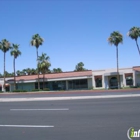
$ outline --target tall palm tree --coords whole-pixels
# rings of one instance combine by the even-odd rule
[[[16,78],[16,74],[15,71],[16,73],[15,68],[15,60],[20,54],[21,56],[21,51],[19,49],[19,45],[16,44],[12,44],[11,56],[13,56],[14,57],[13,62],[14,76],[14,90],[16,90],[16,80],[15,76]]]
[[[43,44],[44,41],[43,38],[41,38],[39,34],[36,34],[32,36],[31,45],[36,47],[36,48],[37,60],[38,58],[38,50],[39,46]],[[37,72],[38,76],[38,89],[40,89],[39,76],[39,71]]]
[[[8,52],[11,48],[9,41],[8,41],[5,39],[3,39],[0,43],[0,49],[4,54],[4,87],[3,85],[4,88],[3,88],[5,92],[5,63],[6,52]]]
[[[132,27],[129,31],[127,35],[132,39],[134,39],[136,42],[137,48],[140,56],[140,49],[137,41],[138,39],[139,36],[140,38],[140,28],[136,27]]]
[[[45,53],[42,53],[42,55],[38,57],[38,69],[43,75],[43,90],[45,87],[44,81],[45,77],[45,73],[49,70],[49,68],[51,65],[49,61],[50,57],[49,59],[49,55],[48,57]]]
[[[118,57],[118,45],[121,43],[123,43],[123,38],[122,34],[121,34],[117,31],[115,31],[111,33],[109,39],[108,37],[108,42],[112,45],[116,46],[116,52],[117,66],[117,74],[118,84],[118,88],[120,88],[120,84],[119,71]]]

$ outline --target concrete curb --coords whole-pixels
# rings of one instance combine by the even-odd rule
[[[80,92],[84,93],[82,92],[86,93],[89,92],[89,93],[93,92],[91,93],[104,92],[123,92],[136,91],[140,91],[140,88],[135,89],[135,88],[131,89],[121,89],[107,90],[101,90],[103,89],[99,90],[101,89],[89,90],[79,90],[65,91],[46,91],[32,92],[10,92],[0,93],[0,95],[11,94],[9,95],[16,94],[42,94],[40,93],[45,94],[45,93],[48,94],[60,94],[65,93],[63,94],[72,93],[82,93]]]

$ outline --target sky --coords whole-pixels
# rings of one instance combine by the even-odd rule
[[[44,40],[43,45],[39,47],[39,57],[42,53],[46,53],[50,58],[51,65],[50,69],[56,68],[60,67],[63,71],[73,71],[78,62],[83,62],[86,69],[93,70],[116,68],[116,47],[112,46],[108,43],[107,39],[113,31],[119,31],[123,36],[123,44],[119,44],[119,67],[124,68],[136,66],[140,66],[140,57],[136,45],[135,41],[128,37],[127,33],[132,26],[140,27],[140,17],[139,19],[140,7],[139,9],[140,1],[138,0],[0,0],[0,41],[3,39],[7,39],[10,43],[19,44],[22,55],[16,59],[16,70],[22,70],[28,68],[36,68],[36,48],[30,45],[30,42],[33,35],[38,33]],[[10,51],[6,53],[6,71],[13,72],[13,57],[11,56]],[[3,73],[3,60],[4,56],[2,51],[0,51],[0,73]],[[137,42],[140,44],[140,37]]]

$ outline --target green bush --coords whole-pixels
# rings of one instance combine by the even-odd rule
[[[22,90],[19,92],[27,92],[27,90]]]
[[[14,90],[11,92],[27,92],[27,90]]]
[[[11,92],[20,92],[20,90],[14,90]]]
[[[42,91],[42,89],[32,89],[32,91]]]
[[[43,91],[50,91],[50,89],[48,88],[44,88]]]
[[[130,86],[130,88],[137,88],[137,86]]]

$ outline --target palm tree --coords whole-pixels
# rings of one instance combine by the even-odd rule
[[[51,65],[49,61],[50,57],[49,59],[49,55],[48,57],[45,53],[42,53],[42,55],[38,57],[38,69],[43,75],[43,90],[45,87],[44,81],[45,77],[45,73],[49,70],[49,68]]]
[[[12,49],[11,48],[9,41],[8,41],[5,39],[3,39],[0,43],[0,49],[4,54],[4,89],[3,89],[5,92],[5,60],[6,52],[10,50],[8,49]]]
[[[9,72],[5,71],[5,77],[9,77]]]
[[[31,75],[33,75],[37,74],[37,70],[33,68],[31,70]]]
[[[139,36],[140,38],[140,28],[136,27],[132,27],[129,31],[127,35],[132,39],[134,39],[136,42],[137,48],[140,56],[140,49],[137,41],[138,39]]]
[[[22,75],[26,75],[27,73],[26,69],[23,69],[22,71]]]
[[[61,73],[62,71],[62,69],[60,68],[53,68],[53,73]]]
[[[27,75],[31,75],[31,70],[32,69],[28,68],[26,70]]]
[[[123,43],[123,38],[122,34],[121,34],[117,31],[113,31],[115,32],[111,33],[109,39],[108,37],[108,41],[112,46],[112,44],[116,46],[116,52],[117,66],[117,74],[118,84],[118,88],[120,88],[120,84],[119,71],[118,58],[118,45],[121,43]]]
[[[19,45],[16,44],[12,44],[11,56],[13,56],[14,57],[13,62],[14,76],[14,90],[16,90],[16,79],[15,76],[16,78],[15,69],[15,60],[20,54],[21,56],[21,51],[19,51]]]
[[[43,44],[44,41],[43,38],[41,38],[39,34],[36,34],[32,36],[31,45],[36,47],[37,59],[38,61],[38,50],[39,46]],[[37,72],[38,76],[38,89],[40,89],[39,76],[39,71]]]
[[[16,72],[17,76],[20,76],[21,71],[19,70],[17,71]]]
[[[2,79],[3,76],[0,72],[0,76]]]
[[[75,70],[76,71],[82,71],[86,70],[84,67],[84,63],[82,62],[80,62],[76,65]]]

